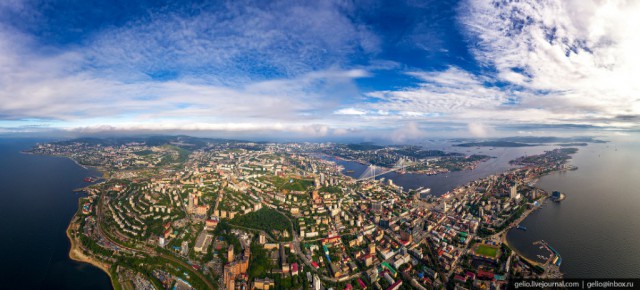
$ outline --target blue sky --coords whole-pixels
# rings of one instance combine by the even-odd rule
[[[436,136],[477,137],[520,134],[547,134],[551,131],[583,129],[611,131],[637,130],[640,117],[640,83],[635,80],[640,73],[640,38],[633,28],[639,26],[640,2],[630,1],[403,1],[74,1],[4,0],[0,5],[0,133],[48,132],[69,135],[128,132],[184,132],[215,136],[296,136],[302,138],[378,137],[399,142]]]

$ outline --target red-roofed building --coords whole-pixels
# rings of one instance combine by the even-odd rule
[[[323,245],[329,243],[336,243],[340,242],[340,236],[332,236],[334,237],[329,237],[322,240],[322,243]]]
[[[294,263],[290,265],[290,271],[291,275],[298,275],[299,273],[299,268],[297,263]]]
[[[402,280],[398,279],[397,281],[388,288],[386,289],[389,290],[395,290],[399,289],[402,285]]]
[[[366,285],[359,277],[357,281],[359,283],[357,284],[361,287],[359,288],[366,289],[367,289]]]
[[[373,261],[373,255],[369,254],[368,254],[364,256],[363,255],[362,259],[365,263],[365,267],[366,265],[367,267],[371,265],[372,265]]]
[[[295,247],[293,243],[291,243],[289,244],[290,252],[292,253],[296,253]]]
[[[466,276],[456,275],[454,276],[454,280],[460,282],[465,283],[467,280]]]
[[[164,238],[166,239],[170,237],[172,233],[172,229],[170,228],[166,230],[165,230],[164,234]]]
[[[480,269],[478,272],[477,277],[480,279],[486,279],[493,280],[494,278],[494,273],[492,272],[485,271]]]
[[[465,275],[468,279],[473,280],[475,280],[476,276],[475,273],[471,272],[472,271],[467,271]]]
[[[217,226],[218,222],[218,221],[211,219],[207,219],[209,220],[206,220],[205,224],[207,228],[215,228]]]

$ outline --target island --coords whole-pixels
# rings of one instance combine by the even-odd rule
[[[533,144],[531,144],[508,141],[482,141],[480,142],[475,142],[463,143],[454,145],[454,146],[461,147],[522,147],[537,146]]]
[[[450,141],[457,143],[453,146],[462,147],[521,147],[540,146],[545,145],[549,146],[555,143],[555,146],[568,147],[586,146],[590,143],[607,143],[608,141],[603,140],[593,137],[586,136],[580,137],[556,137],[534,136],[522,136],[516,137],[493,138],[485,140],[455,139]]]
[[[474,169],[482,162],[489,160],[490,156],[477,154],[467,155],[457,152],[447,152],[439,150],[429,149],[425,149],[419,146],[406,145],[402,146],[387,146],[385,147],[366,143],[360,144],[348,144],[344,145],[338,144],[322,150],[324,154],[335,156],[363,164],[376,166],[383,168],[380,172],[392,170],[397,170],[401,173],[413,173],[433,175],[457,171],[470,170]]]
[[[434,163],[451,171],[457,168],[473,170],[473,166],[489,156],[469,156],[412,146],[349,145],[328,143],[273,143],[172,136],[154,136],[103,139],[87,138],[38,144],[29,153],[69,157],[83,166],[93,166],[102,172],[102,178],[82,189],[87,194],[78,200],[78,209],[66,231],[71,243],[70,258],[94,265],[109,274],[115,289],[319,289],[323,288],[346,289],[359,288],[408,289],[499,287],[516,278],[562,278],[558,268],[559,252],[548,262],[530,260],[510,247],[505,238],[507,230],[515,227],[551,195],[534,185],[542,175],[565,169],[576,148],[561,148],[512,160],[514,168],[458,187],[439,196],[415,190],[406,191],[384,178],[355,179],[342,174],[342,168],[333,161],[319,157],[324,154],[390,166],[400,160],[408,160],[406,170],[427,171]]]

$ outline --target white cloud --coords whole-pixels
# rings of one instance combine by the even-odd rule
[[[173,11],[150,11],[147,15],[118,26],[106,27],[92,34],[79,45],[61,48],[40,46],[35,37],[15,30],[0,16],[0,120],[41,120],[69,128],[128,129],[144,123],[140,129],[150,130],[152,126],[167,129],[188,128],[205,130],[246,131],[255,127],[259,130],[307,130],[318,136],[331,133],[332,128],[348,127],[348,123],[341,123],[325,117],[340,108],[345,100],[359,95],[354,79],[370,76],[367,68],[343,69],[342,63],[352,54],[375,54],[379,44],[376,36],[365,26],[354,21],[350,16],[353,9],[349,3],[326,1],[293,4],[287,1],[274,1],[257,6],[235,1],[209,10],[193,9],[189,15]],[[19,0],[0,4],[0,12],[19,9],[37,12],[35,8]],[[163,72],[179,71],[179,75],[161,81]]]
[[[292,3],[274,1],[256,8],[239,1],[228,3],[218,11],[199,11],[192,15],[156,11],[118,27],[108,27],[91,35],[78,46],[36,48],[39,44],[32,37],[13,30],[0,16],[0,120],[61,120],[66,129],[83,131],[118,130],[186,130],[256,132],[262,131],[307,132],[315,136],[347,135],[361,129],[385,129],[396,141],[425,136],[424,130],[449,124],[478,137],[496,133],[494,128],[507,124],[590,125],[620,128],[637,128],[640,114],[640,83],[636,79],[640,72],[640,35],[634,31],[640,24],[640,2],[544,1],[525,0],[513,2],[469,0],[459,5],[459,18],[474,56],[483,69],[472,73],[454,65],[440,71],[414,71],[407,74],[419,81],[418,86],[362,93],[354,80],[371,76],[371,70],[402,70],[407,66],[391,61],[369,59],[369,67],[346,64],[353,55],[366,59],[376,55],[380,49],[380,39],[353,16],[352,2],[326,1]],[[28,10],[27,2],[13,0],[0,3],[0,10]],[[170,75],[175,70],[179,75],[161,80],[164,72]]]
[[[640,83],[635,80],[640,73],[640,36],[634,29],[640,26],[640,2],[590,1],[496,1],[469,0],[461,3],[458,10],[462,26],[466,31],[472,53],[481,65],[489,69],[476,74],[453,66],[441,71],[415,72],[407,73],[421,81],[418,87],[367,93],[377,101],[357,107],[362,110],[394,112],[388,116],[369,116],[369,118],[392,120],[406,119],[419,122],[448,122],[466,125],[470,134],[480,136],[495,134],[493,127],[524,124],[564,126],[570,125],[624,128],[637,128],[640,114]]]
[[[349,4],[332,1],[293,2],[287,1],[269,1],[258,5],[244,1],[231,1],[212,9],[206,9],[187,15],[177,12],[160,13],[152,12],[147,16],[128,23],[120,27],[113,27],[93,37],[88,44],[87,56],[99,66],[121,68],[148,73],[166,70],[186,75],[206,76],[211,81],[232,85],[253,80],[264,80],[265,76],[292,77],[318,70],[324,70],[334,65],[343,63],[349,56],[356,53],[375,54],[379,46],[377,38],[366,26],[354,22],[349,13]]]
[[[210,123],[216,125],[207,129],[244,130],[248,124],[261,124],[266,129],[277,129],[279,123],[296,123],[302,126],[283,126],[292,130],[299,128],[312,131],[316,135],[327,134],[329,125],[337,125],[321,117],[335,110],[340,106],[340,96],[335,91],[348,92],[355,90],[354,79],[368,76],[368,71],[361,69],[342,70],[335,68],[314,71],[294,77],[250,82],[246,84],[231,87],[208,83],[193,79],[183,79],[168,81],[137,80],[127,81],[100,75],[101,70],[82,69],[83,59],[81,52],[73,51],[45,56],[39,55],[31,50],[31,39],[26,35],[7,29],[0,29],[0,113],[0,119],[23,120],[31,119],[64,121],[71,127],[84,127],[91,123],[93,128],[122,122],[138,122],[160,127],[166,125],[172,128],[185,127],[180,121],[192,123]],[[236,122],[239,126],[219,125]]]
[[[408,122],[396,129],[391,133],[391,140],[394,142],[399,144],[411,141],[418,141],[425,138],[428,135],[426,131],[420,128],[419,124],[416,122]]]
[[[68,127],[64,129],[67,131],[81,133],[129,132],[134,132],[145,131],[152,132],[181,131],[231,132],[243,132],[254,133],[267,131],[270,132],[282,132],[295,133],[306,136],[311,136],[320,137],[328,135],[332,129],[326,125],[318,124],[269,123],[271,124],[261,123],[231,122],[229,123],[202,123],[184,122],[183,121],[170,123],[140,122],[129,123],[125,122],[114,125],[97,124],[99,125]]]
[[[492,1],[470,0],[460,4],[460,19],[472,41],[473,53],[482,64],[495,67],[499,78],[535,92],[524,97],[521,101],[521,107],[538,108],[550,113],[552,118],[567,122],[588,123],[589,119],[600,118],[601,122],[595,125],[623,125],[613,119],[618,115],[640,115],[640,83],[635,80],[640,73],[640,36],[635,29],[640,26],[640,2],[634,1]]]
[[[369,105],[375,110],[396,111],[400,115],[408,117],[419,117],[430,118],[434,116],[445,115],[449,117],[465,113],[471,110],[488,110],[496,108],[506,101],[508,95],[499,88],[485,86],[481,78],[455,67],[451,67],[443,72],[412,72],[411,75],[423,81],[418,88],[412,88],[394,91],[380,91],[369,93],[368,96],[380,100]]]
[[[489,127],[484,124],[475,122],[472,122],[468,124],[468,130],[470,134],[476,137],[488,137],[493,131],[493,129]]]
[[[359,109],[351,108],[341,108],[343,109],[336,110],[334,113],[334,114],[339,115],[363,115],[367,114],[367,112]]]

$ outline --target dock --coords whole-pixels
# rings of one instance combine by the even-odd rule
[[[559,253],[545,241],[541,240],[542,241],[537,241],[532,244],[537,245],[539,245],[545,249],[549,252],[549,254],[548,258],[544,264],[547,265],[554,265],[559,267],[562,263],[562,259]]]

